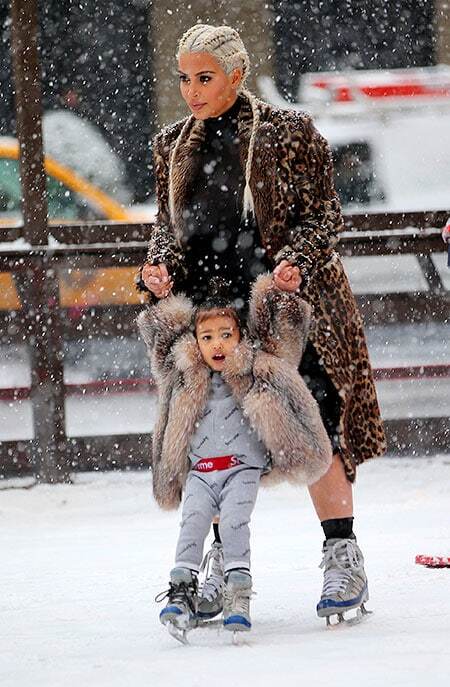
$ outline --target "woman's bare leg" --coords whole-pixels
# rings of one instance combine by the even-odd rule
[[[332,463],[327,473],[315,483],[309,487],[309,492],[315,509],[320,521],[338,518],[352,517],[353,513],[353,504],[352,485],[347,479],[342,461],[338,452],[333,457]]]
[[[366,613],[364,603],[368,599],[367,582],[363,556],[352,531],[353,513],[352,485],[347,479],[341,459],[338,453],[333,456],[332,463],[327,473],[319,480],[308,488],[316,511],[321,523],[328,520],[323,528],[325,537],[321,567],[323,567],[324,577],[322,593],[317,608],[317,616],[327,618],[327,625],[331,616],[337,616],[340,623],[343,619],[343,611],[359,609],[359,618]]]

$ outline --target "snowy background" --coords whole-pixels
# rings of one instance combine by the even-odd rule
[[[449,456],[430,459],[384,458],[361,465],[356,490],[356,533],[366,558],[370,595],[367,607],[375,612],[362,625],[328,630],[315,613],[323,579],[320,569],[322,533],[305,490],[284,486],[260,491],[252,523],[252,564],[256,595],[252,603],[253,629],[241,646],[233,646],[229,635],[217,627],[192,631],[188,647],[177,644],[160,624],[154,595],[167,588],[168,573],[172,565],[180,513],[161,513],[152,498],[150,473],[77,474],[73,485],[37,486],[30,490],[15,489],[28,483],[28,479],[2,482],[0,497],[1,596],[0,601],[0,684],[4,687],[122,687],[232,685],[306,685],[418,687],[446,683],[450,674],[450,569],[432,570],[414,564],[415,553],[450,554]]]

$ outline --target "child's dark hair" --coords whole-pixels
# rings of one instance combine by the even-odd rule
[[[230,287],[229,283],[221,278],[216,277],[211,279],[208,298],[200,305],[195,309],[193,325],[195,330],[200,323],[206,319],[213,316],[228,316],[234,320],[239,330],[243,328],[243,323],[240,319],[237,309],[232,304],[229,291]]]

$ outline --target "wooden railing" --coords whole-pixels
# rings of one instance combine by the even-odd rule
[[[21,311],[0,313],[2,343],[23,341],[29,345],[32,370],[32,380],[30,389],[2,390],[0,398],[16,393],[16,398],[30,397],[33,407],[35,439],[28,441],[6,441],[0,445],[0,475],[33,473],[41,480],[51,482],[68,480],[72,471],[80,469],[103,469],[147,466],[151,442],[151,435],[123,435],[80,437],[66,437],[64,403],[66,396],[76,392],[75,387],[63,384],[63,341],[83,335],[137,336],[134,321],[139,305],[88,306],[81,321],[73,321],[60,305],[58,269],[87,269],[139,265],[143,262],[151,225],[98,223],[86,225],[64,225],[50,228],[51,245],[29,246],[16,244],[21,235],[20,228],[0,230],[0,271],[12,272],[22,304]],[[431,253],[444,250],[440,232],[449,212],[436,212],[346,216],[346,230],[341,236],[340,251],[344,256],[415,254],[428,285],[428,292],[384,293],[382,309],[379,295],[358,295],[358,300],[366,325],[384,322],[448,322],[450,315],[450,297],[431,258]],[[413,446],[415,454],[439,452],[450,449],[450,420],[437,411],[435,417],[392,420],[386,422],[390,451],[399,454],[411,453]],[[384,368],[375,372],[378,379],[423,378],[423,367],[408,366],[404,368]],[[449,376],[449,365],[430,366],[429,375]],[[16,241],[15,245],[1,245],[2,241]],[[111,380],[109,390],[115,390]],[[122,379],[122,386],[129,384]]]

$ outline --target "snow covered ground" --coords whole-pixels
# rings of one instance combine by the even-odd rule
[[[356,491],[356,530],[366,558],[371,596],[368,606],[375,613],[359,626],[326,630],[325,623],[314,615],[321,584],[320,558],[321,532],[305,491],[286,486],[260,491],[252,525],[254,587],[257,593],[252,603],[254,628],[242,646],[232,646],[231,638],[218,628],[192,631],[188,648],[176,643],[158,622],[159,608],[152,599],[167,586],[167,574],[171,567],[180,513],[161,513],[152,499],[150,473],[76,474],[73,485],[37,486],[30,490],[16,489],[30,480],[12,480],[1,483],[0,508],[1,593],[0,600],[0,684],[4,687],[117,687],[226,686],[307,685],[417,687],[448,681],[450,674],[450,569],[433,570],[414,565],[415,553],[450,554],[450,458],[442,456],[431,459],[380,459],[361,466]]]

